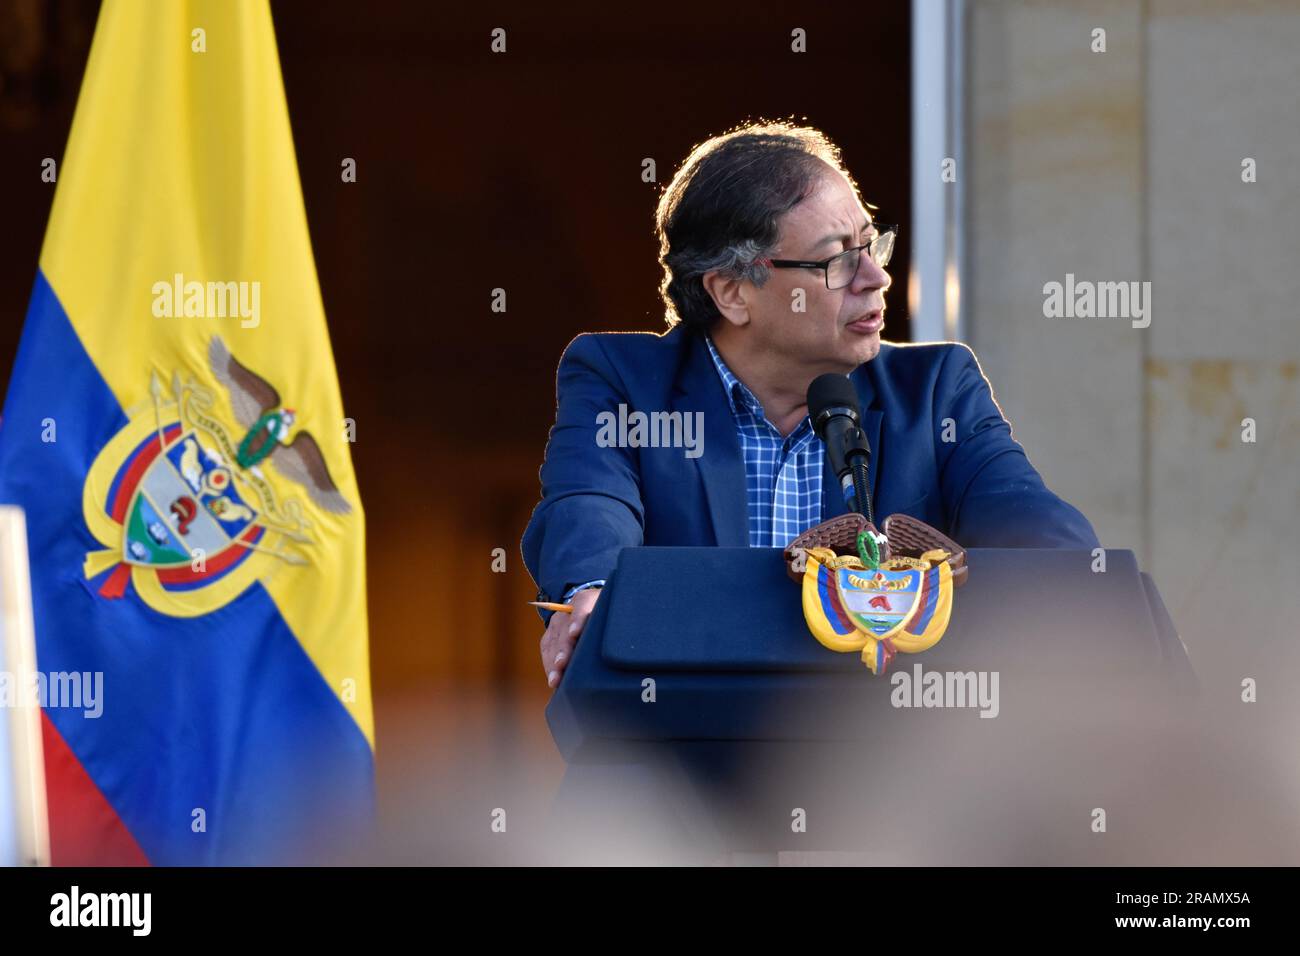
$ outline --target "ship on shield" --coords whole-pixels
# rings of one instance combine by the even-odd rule
[[[278,496],[265,468],[301,486],[316,509],[341,516],[352,509],[333,481],[314,436],[301,429],[288,441],[296,415],[283,405],[274,387],[234,358],[219,337],[211,339],[208,352],[210,371],[227,390],[231,409],[245,433],[237,439],[216,412],[217,393],[196,380],[172,373],[169,395],[155,371],[150,380],[151,413],[139,414],[101,451],[87,478],[84,510],[92,532],[107,548],[87,554],[83,572],[103,598],[123,598],[129,581],[145,602],[166,613],[186,616],[214,610],[242,592],[268,565],[307,565],[317,539],[314,523],[298,498]]]

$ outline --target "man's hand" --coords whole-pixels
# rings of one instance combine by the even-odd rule
[[[571,659],[574,646],[583,629],[601,590],[598,586],[579,591],[568,601],[574,608],[573,613],[559,612],[553,614],[540,642],[540,649],[544,671],[547,675],[548,685],[553,688],[558,686],[563,670]]]

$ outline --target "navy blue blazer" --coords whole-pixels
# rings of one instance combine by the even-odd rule
[[[562,354],[557,375],[557,412],[540,471],[542,494],[522,538],[523,558],[543,600],[557,601],[573,585],[610,576],[620,549],[630,546],[748,546],[745,470],[731,409],[703,338],[679,326],[665,333],[586,333],[575,338]],[[864,429],[870,445],[869,478],[877,523],[899,511],[928,522],[965,547],[1096,548],[1099,540],[1086,516],[1049,490],[1012,433],[970,348],[959,343],[883,344],[877,356],[850,374],[861,399]],[[620,403],[627,411],[703,413],[703,444],[696,458],[684,447],[601,447],[602,411],[618,416]],[[848,511],[828,461],[823,481],[823,521]]]

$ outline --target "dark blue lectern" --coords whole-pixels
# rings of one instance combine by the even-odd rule
[[[803,620],[799,585],[788,578],[779,549],[635,548],[624,550],[545,714],[568,769],[555,809],[578,826],[599,813],[616,822],[654,813],[670,838],[717,853],[889,845],[908,806],[924,802],[928,819],[942,809],[942,767],[916,769],[917,754],[944,754],[947,762],[978,761],[983,748],[1031,738],[1046,725],[1044,714],[1111,712],[1127,702],[1179,698],[1196,685],[1186,653],[1151,579],[1127,550],[1107,550],[1103,570],[1088,550],[968,550],[969,581],[955,590],[952,620],[940,644],[918,655],[899,654],[886,675],[872,676],[855,653],[835,653],[816,642]],[[791,814],[816,814],[817,827],[791,827]],[[905,782],[923,777],[930,781],[923,801]],[[884,827],[878,809],[888,803],[893,824]],[[977,685],[997,698],[975,701]],[[922,699],[925,685],[936,691],[926,704]]]

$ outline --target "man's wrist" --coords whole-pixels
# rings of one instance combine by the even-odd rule
[[[576,594],[580,591],[595,587],[597,588],[605,586],[605,579],[600,579],[583,583],[575,586],[567,590],[564,594],[562,599],[564,603],[568,603],[572,598]]]

